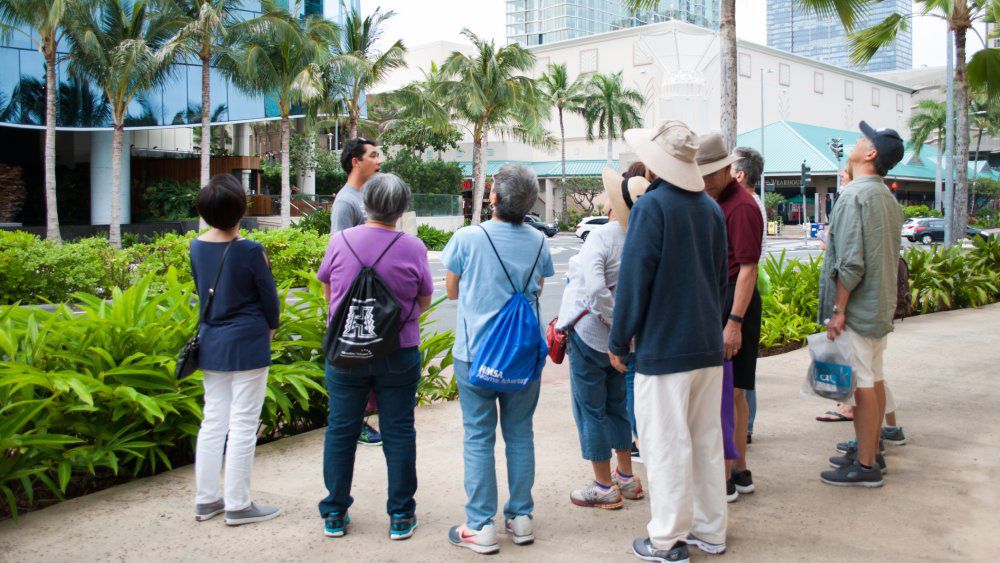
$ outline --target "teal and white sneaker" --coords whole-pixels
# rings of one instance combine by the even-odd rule
[[[857,447],[857,441],[855,437],[850,440],[838,443],[836,447],[837,451],[842,452],[840,453],[848,454],[853,451],[856,451]],[[883,439],[880,439],[879,444],[879,453],[885,453],[885,444]]]
[[[717,544],[706,541],[696,536],[692,533],[690,533],[684,541],[689,545],[694,546],[706,553],[716,555],[725,553],[726,549],[726,543]]]
[[[403,540],[411,538],[418,524],[417,518],[413,515],[393,514],[390,521],[390,540]]]
[[[495,525],[491,523],[483,526],[480,530],[470,530],[465,523],[452,527],[449,532],[449,540],[453,545],[469,549],[477,553],[484,554],[495,553],[499,551],[499,547]]]
[[[346,512],[342,513],[329,513],[324,520],[324,535],[328,537],[342,537],[347,533],[347,529],[350,523],[350,516]]]
[[[883,426],[881,430],[881,439],[885,442],[894,446],[900,446],[905,445],[907,441],[901,426],[892,427],[888,426]]]

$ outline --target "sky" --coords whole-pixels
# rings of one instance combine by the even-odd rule
[[[380,6],[384,11],[393,10],[398,14],[387,22],[385,37],[394,40],[401,37],[407,46],[416,46],[442,40],[461,42],[466,41],[460,34],[462,28],[467,27],[483,38],[496,40],[500,45],[506,43],[506,0],[361,0],[362,12],[367,14]],[[943,22],[931,17],[915,17],[913,24],[914,67],[933,66],[943,66],[945,58],[945,26]],[[766,13],[763,8],[767,0],[737,0],[737,34],[739,38],[766,45]],[[970,52],[979,39],[970,35],[968,42]]]

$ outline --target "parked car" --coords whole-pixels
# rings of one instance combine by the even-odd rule
[[[558,229],[553,223],[544,223],[537,215],[529,214],[525,215],[524,222],[542,232],[548,237],[551,237],[558,233]]]
[[[576,227],[576,236],[585,241],[590,231],[599,226],[607,223],[609,219],[607,216],[591,216],[583,219]]]
[[[939,218],[932,218],[930,219],[922,219],[914,226],[912,234],[907,236],[908,240],[915,242],[919,241],[923,244],[930,244],[944,241],[944,220]],[[966,230],[966,238],[977,236],[985,240],[991,236],[978,229],[967,225]]]
[[[911,237],[915,228],[922,221],[935,219],[931,217],[915,217],[906,220],[903,225],[901,231],[901,236],[913,240]]]

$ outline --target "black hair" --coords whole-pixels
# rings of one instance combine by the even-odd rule
[[[346,174],[350,174],[353,168],[353,164],[352,159],[362,160],[367,151],[365,145],[377,146],[375,142],[362,137],[357,137],[348,140],[343,148],[340,156],[340,160],[342,167]]]
[[[200,190],[197,201],[197,210],[200,216],[211,226],[218,229],[228,230],[238,225],[247,210],[247,197],[240,181],[231,174],[223,173],[212,177],[207,185]]]

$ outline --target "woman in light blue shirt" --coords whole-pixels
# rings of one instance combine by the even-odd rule
[[[507,274],[519,284],[527,283],[527,294],[537,315],[537,299],[541,292],[544,278],[555,274],[545,235],[522,222],[538,197],[538,181],[534,173],[519,165],[506,165],[496,173],[490,198],[493,219],[477,227],[466,227],[455,233],[442,253],[442,261],[447,269],[448,298],[458,300],[455,344],[453,350],[454,366],[463,417],[465,488],[469,497],[466,506],[466,521],[450,529],[449,538],[454,545],[468,548],[478,553],[495,553],[499,548],[493,518],[497,511],[497,485],[494,462],[494,451],[499,403],[499,419],[505,443],[510,497],[504,508],[506,530],[517,544],[526,544],[534,541],[532,521],[533,501],[531,494],[534,478],[533,414],[538,401],[540,380],[536,379],[519,391],[500,393],[472,385],[469,379],[469,368],[494,319],[510,298],[513,290]]]

